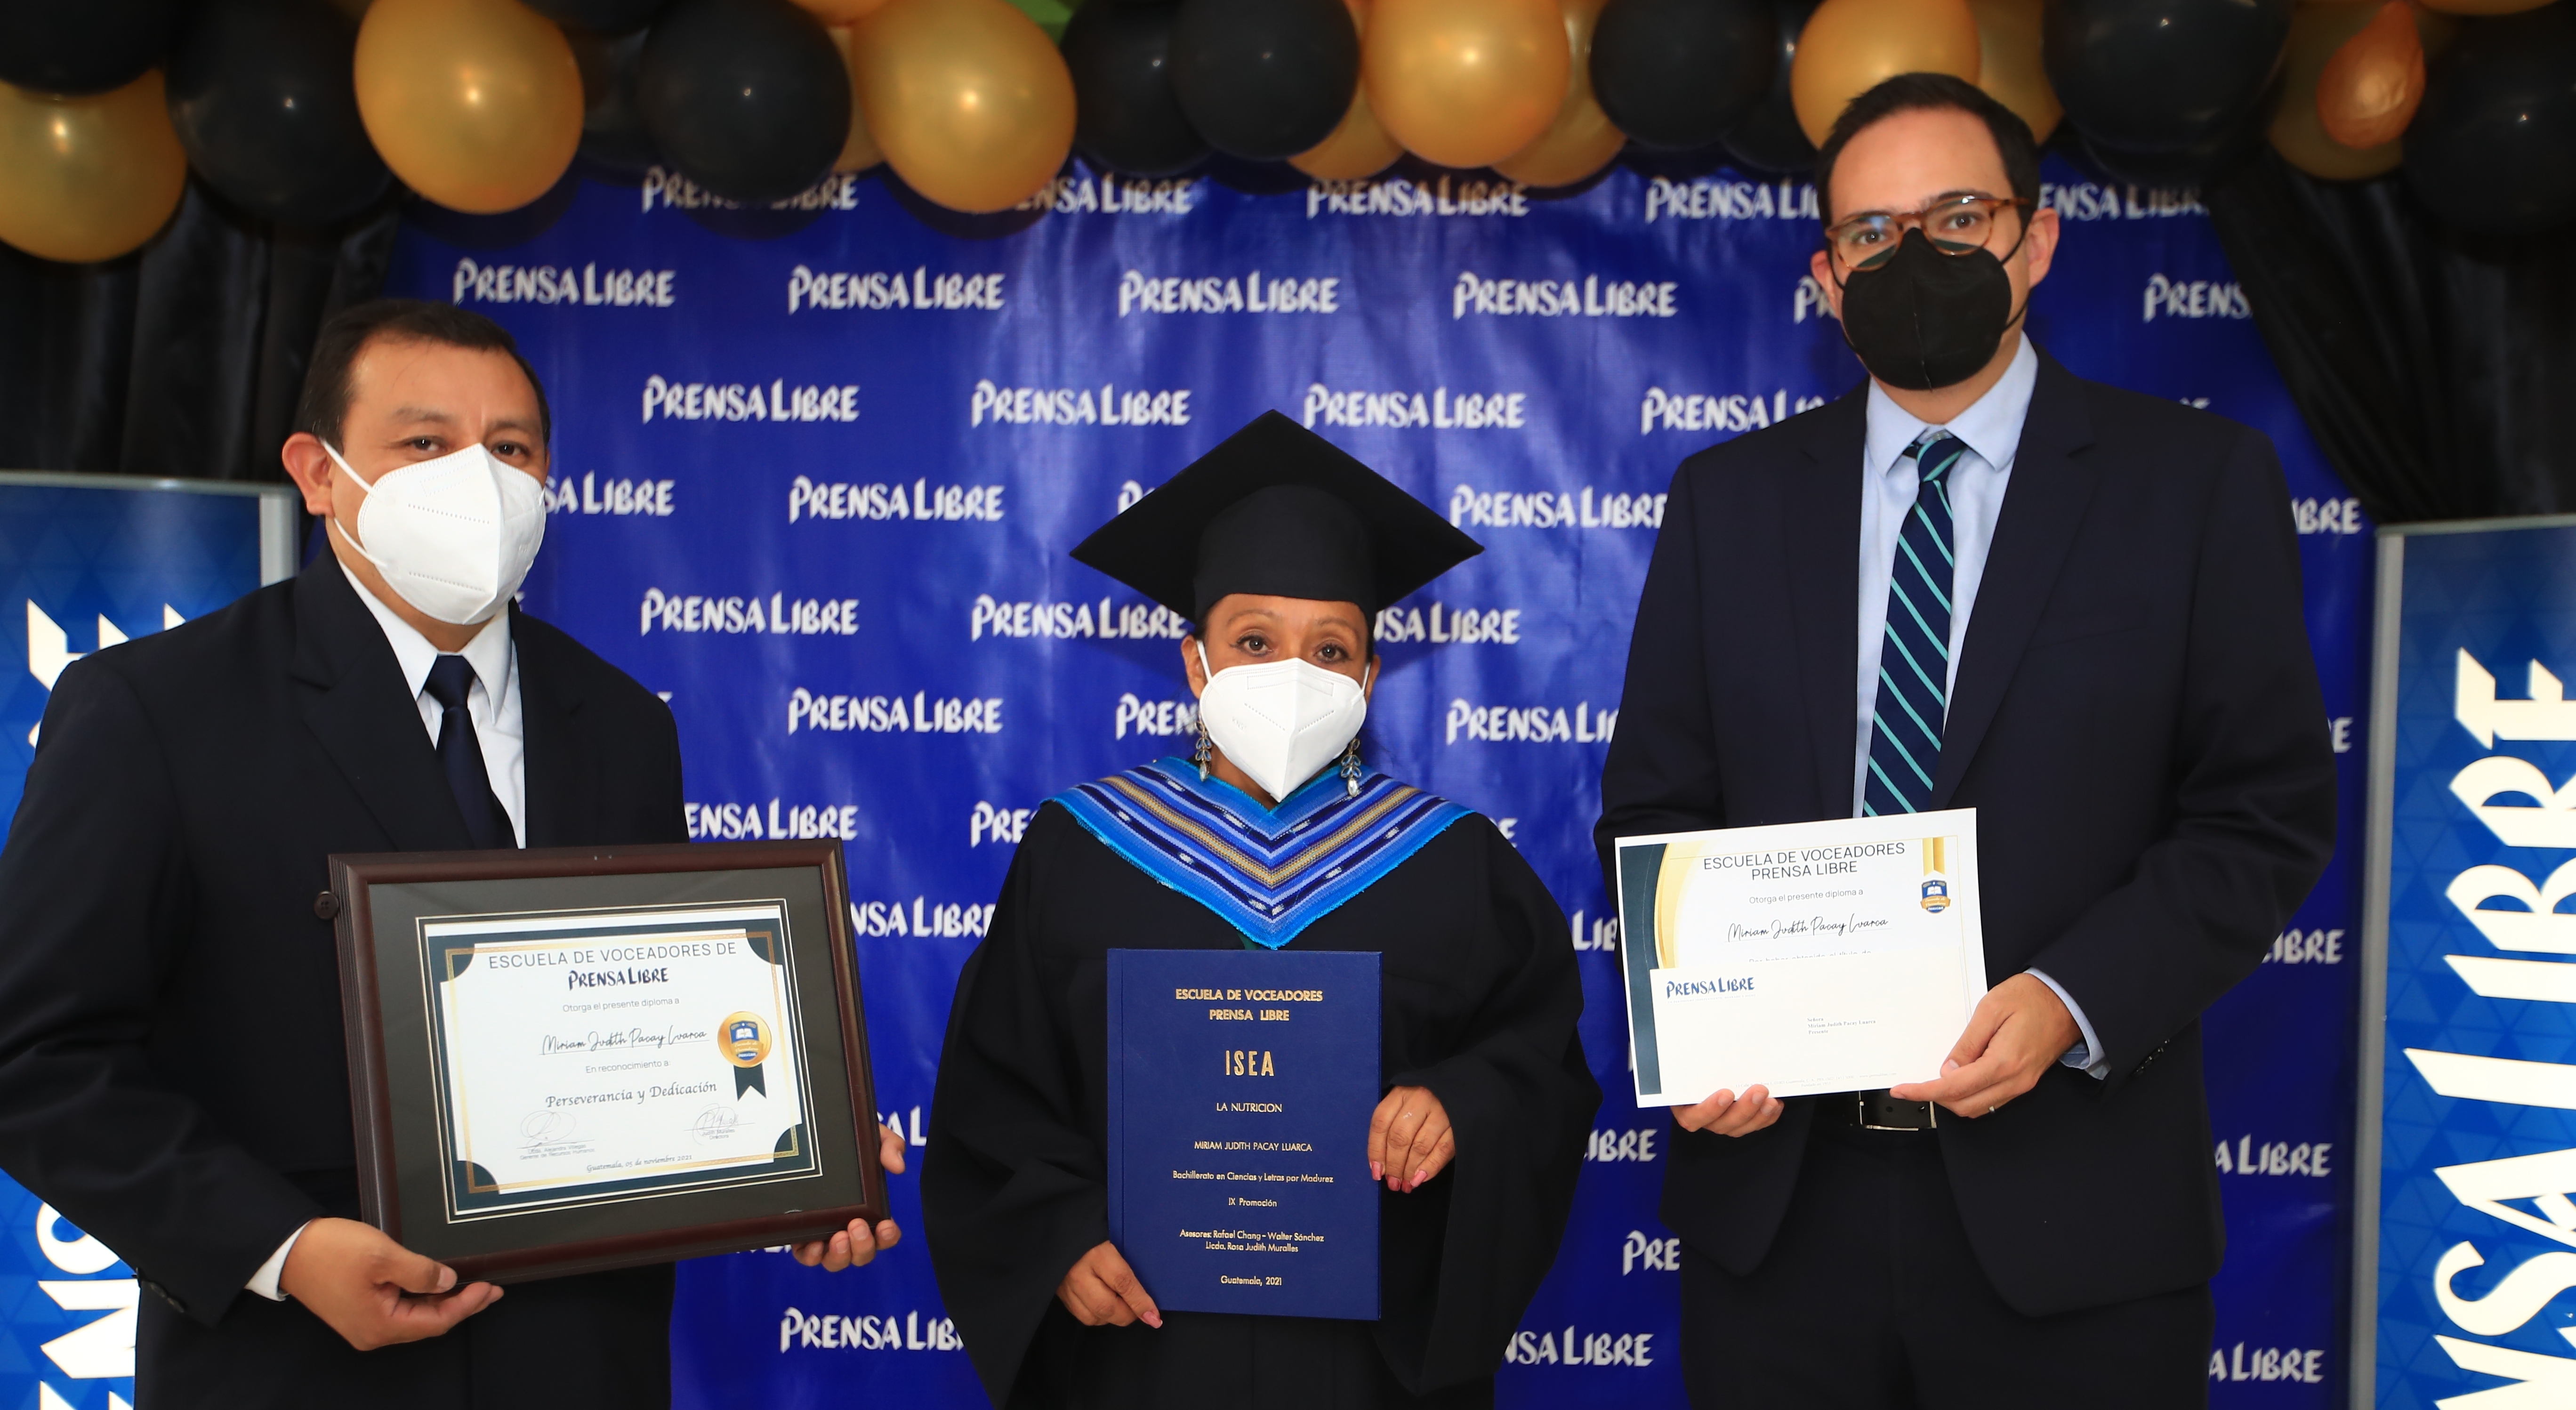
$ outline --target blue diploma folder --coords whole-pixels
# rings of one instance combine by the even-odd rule
[[[1378,1193],[1367,1166],[1367,1132],[1380,1092],[1380,955],[1354,952],[1112,950],[1108,952],[1108,1216],[1111,1238],[1161,1309],[1368,1320],[1379,1316]]]

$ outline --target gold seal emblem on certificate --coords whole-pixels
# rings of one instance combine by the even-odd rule
[[[1936,915],[1948,910],[1952,903],[1949,881],[1944,873],[1945,838],[1923,839],[1923,851],[1925,875],[1920,887],[1920,904],[1924,910]]]
[[[764,1062],[771,1049],[772,1041],[768,1027],[757,1015],[747,1012],[736,1012],[723,1020],[720,1026],[720,1043],[727,1061],[739,1068],[757,1068]]]

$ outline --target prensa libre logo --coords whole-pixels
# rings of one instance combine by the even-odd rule
[[[1640,402],[1640,435],[1662,430],[1729,433],[1764,428],[1826,403],[1827,397],[1800,396],[1793,399],[1785,389],[1777,389],[1767,398],[1758,391],[1734,394],[1675,393],[1650,385]]]
[[[1666,500],[1665,494],[1597,493],[1590,485],[1577,492],[1480,492],[1466,484],[1458,484],[1450,497],[1448,517],[1452,525],[1484,527],[1583,528],[1660,528]]]
[[[1404,177],[1314,182],[1308,187],[1306,213],[1310,220],[1320,215],[1373,216],[1471,216],[1522,217],[1530,211],[1525,186],[1512,181],[1458,180],[1444,173],[1430,183],[1419,185]]]
[[[675,513],[675,479],[643,480],[616,479],[601,483],[594,472],[586,472],[576,480],[568,475],[549,482],[546,493],[547,512],[594,515],[669,517]]]
[[[1398,429],[1525,429],[1528,423],[1525,392],[1459,393],[1454,396],[1446,386],[1437,387],[1427,399],[1421,391],[1334,390],[1316,382],[1307,389],[1302,408],[1303,424],[1354,427],[1380,426]]]
[[[857,384],[788,387],[780,378],[765,388],[757,384],[718,384],[669,381],[657,374],[648,377],[642,393],[642,421],[649,424],[656,419],[697,421],[854,422],[860,417],[856,402]]]
[[[2142,322],[2152,322],[2160,315],[2169,318],[2216,318],[2242,320],[2251,318],[2250,305],[2241,285],[2233,282],[2211,281],[2176,281],[2161,273],[2152,274],[2144,289]]]
[[[1339,276],[1265,280],[1257,268],[1244,276],[1150,277],[1130,268],[1120,278],[1118,289],[1119,317],[1135,312],[1162,314],[1247,312],[1260,313],[1337,313]]]
[[[675,305],[675,270],[610,270],[603,273],[594,261],[576,271],[570,267],[483,265],[470,258],[460,258],[453,275],[451,302],[563,304],[624,307],[639,306],[668,308]]]
[[[1744,220],[1759,219],[1818,220],[1820,216],[1814,185],[1783,180],[1776,183],[1695,179],[1685,183],[1657,177],[1647,183],[1644,193],[1644,222],[1650,224],[1661,218]]]
[[[791,482],[788,495],[788,521],[827,520],[1001,521],[1004,517],[1004,485],[959,485],[929,486],[925,477],[909,488],[898,484],[833,482],[817,483],[800,474]]]
[[[1090,388],[1001,387],[988,379],[979,379],[970,396],[970,426],[1009,424],[1182,426],[1190,423],[1190,389],[1119,391],[1112,382],[1102,384],[1096,397]]]
[[[922,265],[907,275],[902,271],[817,273],[802,264],[793,267],[787,282],[787,311],[793,316],[800,308],[865,311],[899,309],[1002,311],[1006,305],[1005,273],[933,275]]]
[[[1386,607],[1376,617],[1371,635],[1378,644],[1438,643],[1519,645],[1521,609],[1491,609],[1463,608],[1435,601],[1425,607]]]
[[[1019,211],[1043,211],[1061,214],[1082,213],[1180,215],[1189,213],[1194,207],[1201,178],[1192,177],[1143,180],[1124,178],[1105,172],[1097,177],[1060,176],[1012,209]]]
[[[1501,278],[1488,279],[1462,269],[1453,288],[1453,322],[1469,315],[1568,317],[1677,317],[1677,282],[1613,281],[1605,286],[1598,275],[1586,275],[1581,282]]]
[[[666,208],[738,210],[746,208],[744,204],[716,196],[678,173],[657,166],[649,167],[640,190],[642,211],[649,214],[658,204]],[[857,174],[831,173],[800,194],[764,205],[771,210],[854,210],[857,206]]]

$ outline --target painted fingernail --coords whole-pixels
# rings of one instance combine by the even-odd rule
[[[1417,1187],[1428,1180],[1429,1174],[1428,1170],[1424,1169],[1416,1172],[1413,1178],[1413,1184]]]
[[[1373,1181],[1384,1177],[1383,1167],[1381,1162],[1373,1160],[1370,1164]]]

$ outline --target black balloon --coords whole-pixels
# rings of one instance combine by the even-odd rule
[[[2261,146],[2264,124],[2248,122],[2207,142],[2176,150],[2141,152],[2113,147],[2085,135],[2080,149],[2091,166],[2114,182],[2152,188],[2197,189],[2226,175]]]
[[[2047,75],[2071,122],[2091,141],[2134,154],[2181,153],[2218,144],[2252,119],[2283,54],[2295,0],[2053,0],[2044,11],[2043,56]]]
[[[195,172],[227,200],[260,217],[289,224],[324,225],[355,213],[385,192],[392,178],[369,141],[358,111],[352,72],[357,22],[327,0],[201,0],[188,11],[167,69],[169,109],[177,134]]]
[[[1139,176],[1167,176],[1183,171],[1208,156],[1209,146],[1190,125],[1170,82],[1169,46],[1178,8],[1175,4],[1091,4],[1077,12],[1063,33],[1062,50],[1077,92],[1076,144],[1099,166]]]
[[[604,35],[624,34],[645,27],[663,7],[666,0],[527,0],[529,6],[565,27],[576,27]]]
[[[852,94],[843,60],[819,20],[785,0],[676,0],[654,24],[636,65],[636,100],[654,145],[685,177],[720,197],[743,202],[779,202],[808,189],[830,171],[848,137]]]
[[[1613,124],[1642,146],[1665,150],[1688,150],[1707,146],[1748,113],[1773,85],[1778,36],[1769,0],[1610,0],[1599,16],[1591,48],[1590,73],[1595,98]]]
[[[175,37],[181,0],[0,0],[0,81],[45,92],[72,94],[102,93],[133,81],[166,56]]]
[[[580,70],[584,95],[585,113],[579,151],[583,159],[612,172],[630,176],[641,175],[661,158],[645,126],[636,95],[636,67],[648,37],[645,33],[605,34],[569,27],[564,31]]]
[[[1799,35],[1820,0],[1771,0],[1776,35],[1775,64],[1768,92],[1741,118],[1724,132],[1721,140],[1728,154],[1745,167],[1777,175],[1812,172],[1819,155],[1797,120],[1789,81]]]
[[[1182,0],[1171,34],[1171,85],[1191,126],[1216,150],[1252,160],[1281,160],[1316,146],[1334,131],[1348,110],[1359,83],[1360,48],[1357,30],[1341,0]]]
[[[2473,230],[2501,234],[2529,233],[2576,220],[2576,5],[2558,3],[2517,14],[2476,19],[2430,74],[2424,99],[2404,137],[2405,168],[2414,187],[2443,220]]]

